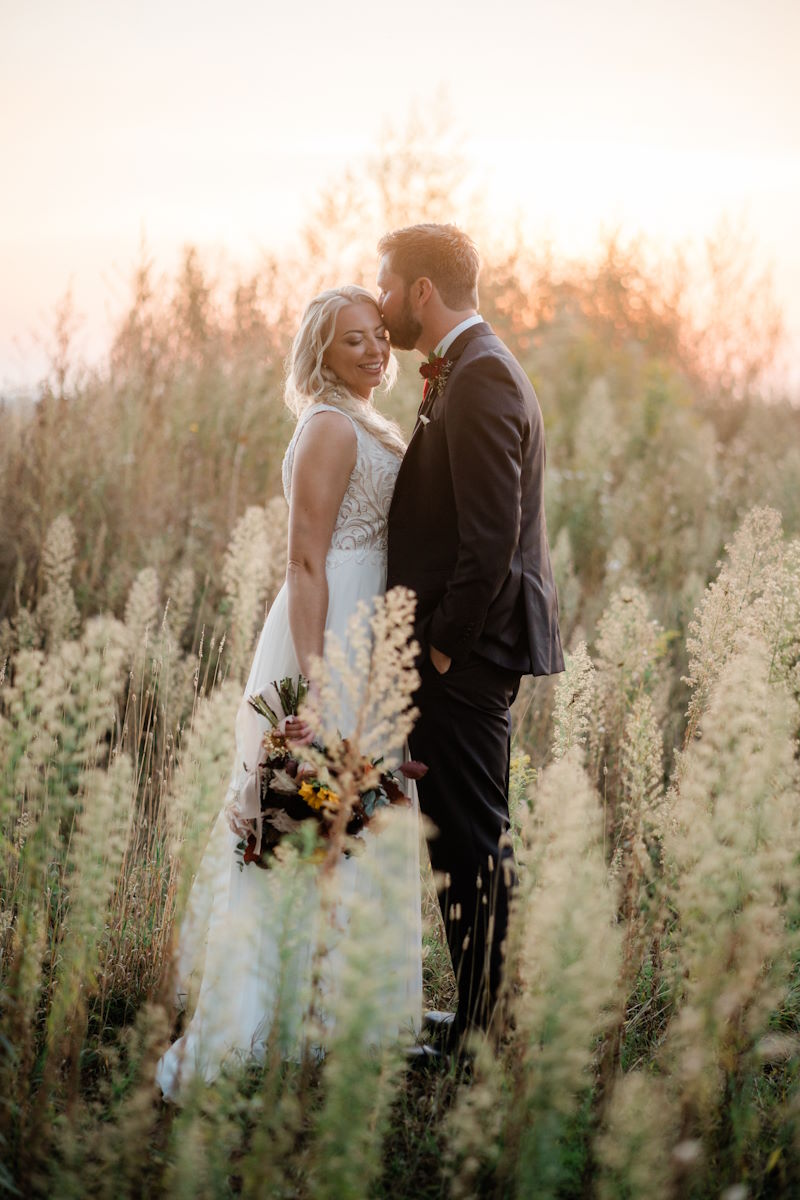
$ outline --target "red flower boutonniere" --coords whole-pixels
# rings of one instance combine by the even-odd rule
[[[423,401],[427,401],[429,397],[436,398],[442,393],[453,365],[452,361],[442,356],[436,356],[432,351],[428,357],[427,361],[420,365],[419,370],[425,382],[423,390]]]

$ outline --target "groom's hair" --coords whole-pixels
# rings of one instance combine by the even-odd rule
[[[384,235],[378,243],[379,255],[388,255],[392,271],[401,277],[408,286],[421,277],[426,277],[435,285],[445,305],[454,310],[479,307],[477,285],[480,263],[478,252],[471,239],[454,225],[426,223],[402,228]]]

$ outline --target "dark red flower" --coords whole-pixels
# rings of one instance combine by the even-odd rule
[[[426,380],[436,380],[445,375],[450,365],[450,360],[442,356],[435,356],[431,355],[428,360],[422,363],[419,368],[420,375]]]
[[[423,778],[427,774],[429,767],[425,764],[416,760],[408,760],[398,768],[401,773],[405,778],[416,780]]]
[[[402,790],[395,780],[391,776],[385,775],[381,777],[381,783],[384,791],[390,802],[394,804],[402,803],[406,802],[407,798]]]
[[[251,834],[248,838],[246,847],[243,854],[243,861],[246,865],[251,862],[261,866],[261,853],[255,853],[256,841],[255,836]]]

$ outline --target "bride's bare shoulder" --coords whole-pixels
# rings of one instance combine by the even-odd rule
[[[354,423],[346,413],[330,408],[314,409],[306,416],[298,433],[294,453],[294,469],[295,473],[307,464],[319,470],[334,464],[341,470],[346,470],[348,475],[355,464],[357,453],[357,438]]]

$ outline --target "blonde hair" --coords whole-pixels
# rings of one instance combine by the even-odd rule
[[[353,418],[382,445],[398,457],[405,452],[405,442],[398,426],[375,409],[373,405],[351,391],[323,362],[324,353],[333,341],[337,313],[347,305],[369,302],[379,311],[375,297],[367,290],[355,285],[345,285],[321,293],[309,302],[294,340],[289,360],[284,397],[286,405],[298,418],[310,407],[319,403],[328,404],[343,411]],[[384,378],[387,388],[393,385],[397,372],[397,361],[391,353]]]

